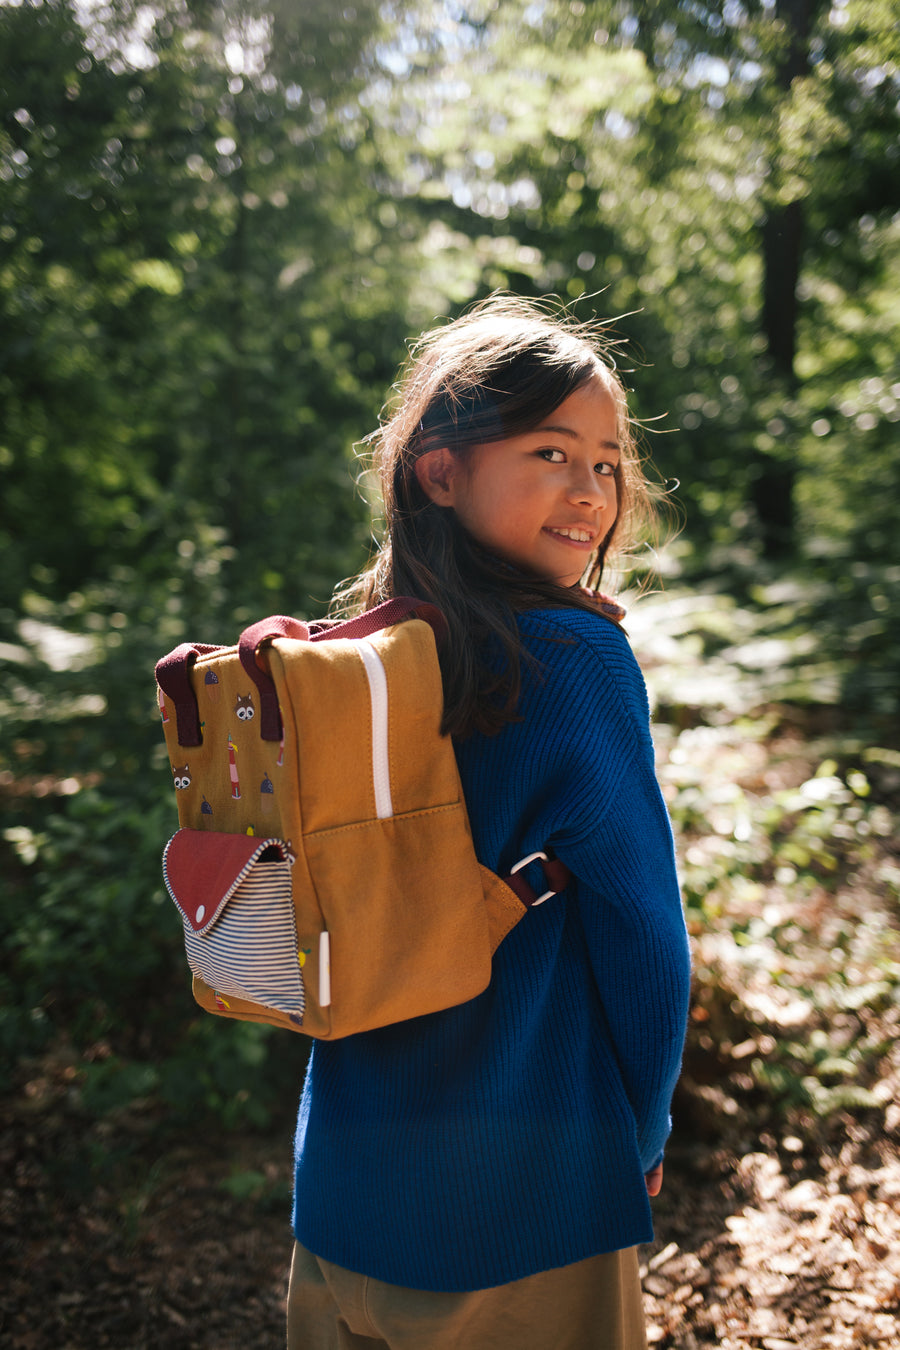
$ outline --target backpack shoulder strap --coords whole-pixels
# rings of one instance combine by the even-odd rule
[[[435,634],[438,646],[447,638],[448,626],[442,611],[434,604],[407,595],[390,599],[348,620],[338,621],[325,620],[311,626],[311,640],[331,640],[343,638],[359,638],[371,636],[385,628],[411,618],[421,619],[429,623]]]

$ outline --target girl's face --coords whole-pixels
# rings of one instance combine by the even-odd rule
[[[428,452],[417,461],[416,472],[425,493],[440,506],[450,506],[465,529],[485,548],[508,562],[564,587],[577,584],[590,558],[614,526],[617,513],[617,484],[615,475],[620,456],[615,399],[600,377],[594,377],[574,392],[536,428],[503,440],[473,446],[461,457],[444,448]]]

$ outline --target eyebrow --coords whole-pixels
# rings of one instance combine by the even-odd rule
[[[544,424],[539,427],[535,428],[535,432],[551,432],[564,435],[573,440],[581,440],[580,435],[572,428],[559,424]],[[621,444],[617,441],[600,441],[601,448],[618,451],[621,454]]]

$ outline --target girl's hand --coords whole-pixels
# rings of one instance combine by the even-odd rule
[[[645,1179],[648,1195],[653,1198],[660,1193],[663,1179],[663,1164],[659,1163],[656,1167],[646,1174]]]

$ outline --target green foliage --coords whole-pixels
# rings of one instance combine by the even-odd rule
[[[366,509],[347,487],[350,446],[372,422],[403,348],[398,303],[415,272],[378,214],[379,195],[368,183],[379,172],[353,95],[360,82],[359,47],[378,31],[377,8],[361,4],[337,33],[317,5],[278,14],[275,29],[252,14],[163,8],[143,43],[109,10],[101,27],[82,29],[74,6],[57,2],[0,8],[0,36],[14,61],[0,78],[0,155],[7,184],[0,221],[0,313],[9,338],[3,381],[1,532],[18,541],[18,566],[3,577],[1,598],[16,606],[38,567],[42,586],[59,599],[112,566],[133,566],[177,543],[166,528],[176,516],[189,532],[213,526],[241,553],[229,583],[232,594],[255,603],[261,593],[295,608],[307,593],[326,601],[333,580],[359,564],[367,539]],[[317,63],[313,41],[327,45],[327,76]]]
[[[655,697],[661,777],[678,839],[683,888],[694,949],[695,981],[686,1088],[699,1093],[705,1109],[814,1134],[827,1120],[883,1108],[890,1098],[889,1064],[900,990],[900,944],[896,930],[900,877],[892,852],[897,830],[898,755],[890,746],[874,747],[858,713],[849,727],[833,726],[836,711],[808,694],[835,677],[815,665],[816,648],[790,632],[794,609],[784,591],[775,621],[770,607],[733,613],[728,601],[716,608],[713,597],[660,596],[642,603],[635,621],[635,642],[648,665]],[[672,634],[677,631],[682,664],[673,659]]]
[[[165,966],[175,955],[174,935],[152,861],[158,859],[159,840],[169,826],[171,815],[162,801],[125,806],[95,789],[87,789],[70,798],[63,809],[48,816],[40,833],[23,826],[8,836],[21,858],[27,858],[38,873],[39,884],[4,935],[4,969],[32,1016],[36,1007],[79,1039],[90,1029],[104,1035],[113,1029],[117,1019],[129,1013],[136,1026],[145,1021],[154,1001],[154,989],[166,985]]]
[[[274,1180],[258,1170],[251,1169],[243,1171],[237,1171],[220,1183],[222,1190],[236,1201],[241,1202],[252,1201],[259,1208],[283,1213],[290,1205],[290,1186],[282,1180]]]
[[[99,1114],[121,1111],[136,1097],[152,1096],[171,1125],[211,1114],[229,1127],[264,1127],[297,1092],[307,1047],[278,1045],[263,1028],[215,1021],[198,1011],[192,1000],[179,920],[161,882],[160,851],[177,824],[169,767],[159,724],[152,670],[157,659],[190,631],[202,639],[230,641],[240,629],[226,602],[222,585],[221,546],[209,531],[205,549],[181,548],[172,560],[153,559],[70,596],[63,605],[28,596],[27,643],[0,649],[3,699],[0,723],[0,787],[7,795],[2,841],[4,872],[0,1037],[3,1064],[13,1071],[18,1057],[36,1055],[61,1041],[71,1046],[79,1063],[76,1087],[85,1110]]]
[[[159,1068],[158,1092],[170,1120],[177,1124],[211,1115],[227,1129],[248,1128],[262,1129],[290,1114],[298,1098],[309,1047],[303,1037],[279,1034],[277,1029],[202,1015],[193,1019]]]
[[[324,5],[280,6],[272,15],[243,7],[163,5],[139,25],[128,6],[87,12],[64,0],[0,7],[0,318],[5,340],[0,373],[0,538],[10,562],[0,579],[0,678],[4,885],[0,1029],[6,1066],[64,1039],[81,1062],[77,1084],[87,1110],[108,1113],[148,1093],[173,1117],[209,1112],[228,1124],[266,1124],[277,1100],[294,1099],[306,1047],[278,1048],[257,1028],[206,1023],[190,999],[179,924],[161,884],[159,853],[176,822],[151,673],[156,659],[182,639],[231,641],[251,613],[320,611],[337,581],[364,560],[369,509],[353,488],[351,444],[371,426],[403,348],[403,296],[418,275],[398,205],[380,213],[379,166],[357,94],[370,75],[381,21],[377,5],[360,4],[337,25]]]
[[[775,539],[799,552],[829,549],[833,584],[859,550],[897,564],[897,543],[880,525],[870,534],[874,482],[880,504],[897,499],[897,459],[891,452],[898,382],[896,243],[898,125],[896,27],[886,6],[856,5],[795,7],[609,3],[505,5],[480,16],[470,11],[435,44],[426,30],[409,37],[395,126],[415,124],[426,164],[418,156],[405,178],[446,249],[480,263],[480,292],[503,285],[528,293],[558,291],[586,312],[625,315],[619,325],[634,344],[634,412],[660,434],[649,439],[664,478],[679,480],[700,573],[740,551],[753,558]],[[798,256],[788,257],[788,218],[799,223]],[[863,495],[847,495],[848,473]]]

